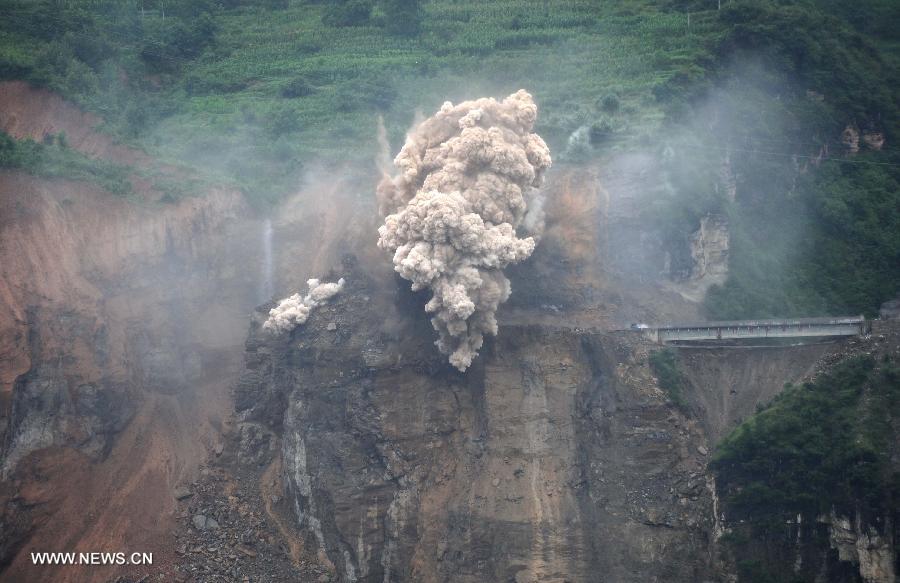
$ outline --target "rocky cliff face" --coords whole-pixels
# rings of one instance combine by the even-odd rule
[[[693,260],[691,278],[697,280],[705,278],[723,283],[728,270],[729,233],[727,222],[722,216],[706,216],[701,218],[699,229],[693,233],[690,239],[691,256]]]
[[[119,572],[116,568],[87,575],[81,570],[58,571],[33,567],[27,557],[29,550],[95,550],[124,545],[157,553],[157,562],[166,562],[174,510],[173,487],[192,478],[216,441],[231,408],[229,388],[239,372],[247,312],[259,299],[260,225],[239,193],[219,188],[175,203],[158,203],[161,194],[137,174],[131,177],[136,193],[126,200],[86,183],[43,179],[12,171],[0,172],[0,502],[0,567],[10,580],[103,581]],[[93,130],[99,121],[49,92],[20,83],[0,83],[0,127],[16,137],[38,139],[65,131],[70,146],[86,154],[179,176],[182,171],[169,168]]]
[[[256,302],[256,272],[239,270],[242,260],[253,266],[256,249],[243,242],[256,239],[255,228],[238,219],[248,211],[238,193],[220,191],[176,204],[160,205],[118,199],[87,184],[45,180],[10,172],[0,174],[0,382],[0,464],[5,482],[2,489],[3,522],[20,526],[2,530],[0,563],[12,560],[17,546],[25,542],[44,549],[62,547],[65,537],[77,536],[78,548],[104,548],[112,530],[136,545],[146,541],[147,528],[127,523],[128,507],[142,500],[157,501],[157,516],[172,512],[171,487],[190,476],[215,440],[219,425],[229,411],[229,376],[238,373],[247,306]],[[18,560],[8,572],[39,581],[41,574],[20,572]],[[91,466],[95,474],[80,471]]]
[[[870,525],[864,525],[861,519],[858,515],[852,519],[845,516],[839,516],[833,510],[829,516],[821,517],[818,521],[828,526],[828,537],[831,549],[835,551],[839,562],[857,567],[859,579],[864,583],[891,583],[896,581],[896,559],[891,531],[885,533]]]
[[[702,430],[671,407],[644,365],[648,346],[626,336],[539,325],[505,326],[467,375],[452,371],[433,348],[428,323],[411,305],[422,299],[397,290],[388,305],[373,309],[374,283],[357,269],[344,267],[348,289],[291,336],[275,338],[261,331],[257,317],[247,344],[247,368],[236,396],[244,456],[281,456],[286,495],[307,554],[326,565],[340,581],[588,581],[601,572],[618,581],[704,581],[714,575],[712,492],[703,471],[706,442]],[[261,443],[261,431],[281,443],[276,453]]]
[[[37,448],[62,443],[76,443],[95,455],[108,448],[104,436],[121,428],[134,412],[136,393],[147,392],[174,395],[197,383],[217,351],[240,344],[242,312],[237,305],[252,303],[253,273],[238,273],[220,258],[235,253],[227,237],[244,205],[236,194],[224,192],[174,205],[146,208],[115,198],[83,184],[46,181],[14,173],[0,175],[0,202],[5,220],[0,237],[3,302],[0,308],[4,337],[0,358],[4,375],[3,392],[11,404],[4,429],[3,472],[10,472],[21,458]],[[215,293],[224,283],[227,291]]]
[[[246,369],[236,393],[238,416],[233,448],[237,466],[253,469],[263,492],[277,483],[280,512],[272,512],[292,545],[295,568],[322,581],[593,581],[599,572],[613,581],[736,581],[736,568],[719,538],[733,527],[724,515],[707,463],[719,440],[789,383],[808,379],[850,354],[897,351],[880,328],[872,338],[825,344],[763,348],[676,348],[689,385],[684,406],[673,405],[647,367],[648,353],[659,348],[634,334],[543,323],[503,325],[471,370],[462,375],[449,367],[430,344],[433,336],[426,320],[415,308],[425,299],[370,276],[350,256],[331,277],[345,276],[348,288],[291,335],[276,337],[260,330],[268,305],[256,312],[247,343]],[[882,583],[896,579],[892,527],[836,515],[798,529],[796,544],[781,549],[799,574],[819,568],[821,582]]]
[[[688,237],[687,245],[690,258],[682,270],[676,271],[670,267],[666,271],[673,279],[665,283],[668,288],[678,293],[687,300],[698,303],[702,302],[708,289],[712,286],[724,284],[728,275],[730,236],[727,220],[723,216],[713,215],[701,217],[698,228]]]

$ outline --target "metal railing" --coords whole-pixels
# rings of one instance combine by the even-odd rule
[[[833,318],[814,318],[705,322],[649,326],[642,329],[643,334],[661,344],[676,341],[710,341],[755,338],[828,337],[863,335],[866,330],[866,321],[863,316]]]

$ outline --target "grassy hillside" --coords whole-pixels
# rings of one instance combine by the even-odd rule
[[[165,160],[194,165],[206,179],[235,183],[260,204],[272,203],[297,187],[307,166],[319,164],[372,165],[377,121],[382,116],[395,149],[418,111],[427,115],[443,102],[487,94],[500,96],[524,86],[535,94],[541,108],[538,131],[549,141],[557,159],[576,161],[634,148],[654,151],[668,177],[664,184],[646,186],[658,195],[645,216],[666,231],[673,245],[681,245],[704,213],[728,214],[732,232],[731,278],[707,297],[707,315],[718,318],[873,312],[900,288],[900,189],[898,82],[900,7],[888,0],[865,0],[850,7],[835,0],[634,0],[617,2],[522,0],[465,1],[345,0],[335,2],[286,0],[0,0],[0,78],[24,79],[60,92],[106,119],[106,131]],[[861,151],[851,156],[840,139],[848,126],[860,134]],[[737,201],[728,200],[722,169],[727,164],[738,192]],[[886,140],[880,151],[866,145],[865,135],[879,134]]]
[[[578,126],[606,121],[609,127],[634,132],[652,132],[664,115],[653,90],[678,73],[690,75],[718,28],[709,14],[695,15],[688,29],[687,13],[665,11],[642,1],[614,5],[583,1],[430,2],[421,4],[421,22],[415,35],[393,33],[381,4],[353,25],[340,25],[329,18],[329,3],[297,2],[67,2],[2,0],[3,11],[17,16],[0,23],[0,76],[28,79],[56,90],[104,116],[112,132],[166,158],[192,162],[235,179],[252,192],[271,199],[295,184],[303,165],[315,161],[371,161],[375,142],[377,115],[383,115],[394,143],[400,142],[416,111],[433,112],[445,99],[458,100],[484,94],[505,94],[524,86],[538,95],[542,109],[540,132],[559,147]]]

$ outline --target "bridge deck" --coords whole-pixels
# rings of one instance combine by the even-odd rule
[[[857,317],[788,319],[776,320],[761,320],[706,322],[654,326],[645,330],[645,334],[659,343],[675,341],[708,341],[753,338],[778,338],[844,336],[861,335],[865,330],[865,318]]]

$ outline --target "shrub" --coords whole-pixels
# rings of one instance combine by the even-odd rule
[[[280,95],[285,98],[297,98],[310,95],[315,92],[315,87],[304,77],[300,76],[293,79],[286,84],[280,91]]]
[[[618,97],[614,94],[608,94],[601,98],[599,103],[600,109],[606,112],[611,114],[617,112],[620,107],[620,102]]]
[[[388,31],[394,34],[402,36],[414,36],[418,34],[420,28],[422,17],[422,13],[420,5],[420,0],[382,0],[382,4],[386,18],[386,24]]]
[[[665,391],[670,400],[678,407],[684,409],[687,405],[684,393],[687,386],[687,381],[679,366],[677,355],[673,349],[667,348],[650,353],[649,360],[650,368],[657,377],[661,388]]]
[[[596,146],[608,140],[613,133],[613,127],[609,120],[603,119],[595,122],[590,126],[589,133],[589,140],[592,145]]]
[[[341,0],[332,3],[326,8],[322,18],[323,23],[329,26],[343,27],[348,26],[357,26],[365,24],[370,20],[371,14],[374,4],[373,0]]]

